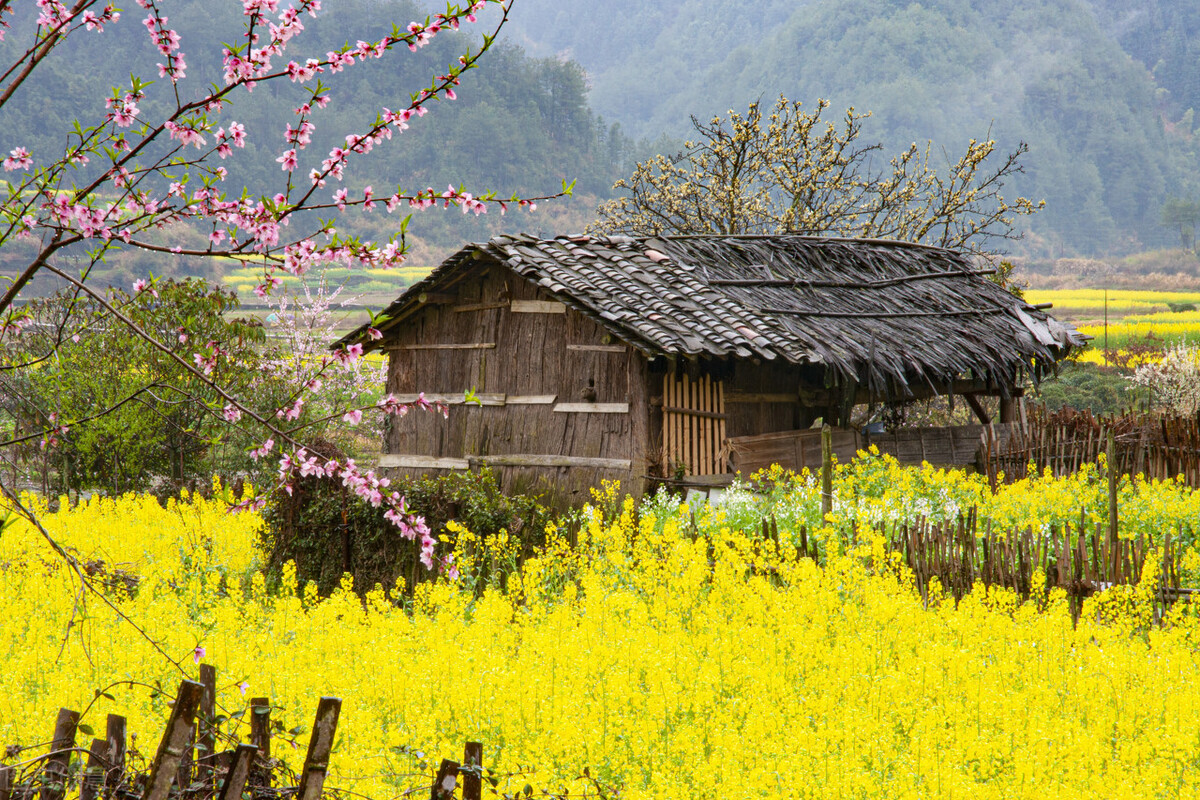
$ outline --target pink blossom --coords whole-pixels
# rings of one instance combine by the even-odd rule
[[[194,649],[193,654],[194,663],[199,664],[201,660],[205,657],[206,653],[206,649],[201,645],[197,645]]]
[[[268,438],[258,447],[250,450],[249,454],[253,460],[257,460],[262,457],[265,457],[273,448],[275,443],[272,438]]]
[[[29,151],[23,147],[18,147],[10,151],[10,156],[5,158],[2,163],[5,170],[10,171],[29,168],[32,164],[32,159]]]
[[[358,409],[353,409],[346,412],[343,416],[343,420],[352,425],[356,425],[360,423],[362,418],[362,410]]]
[[[295,148],[285,151],[283,155],[277,158],[276,161],[282,164],[283,171],[291,172],[295,170],[297,165],[297,157]]]
[[[135,294],[139,294],[145,291],[149,290],[152,296],[157,298],[158,294],[149,280],[143,278],[143,279],[136,279],[132,286],[133,291]]]

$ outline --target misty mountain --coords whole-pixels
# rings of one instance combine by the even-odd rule
[[[1159,225],[1159,207],[1168,196],[1196,197],[1198,167],[1189,108],[1200,105],[1200,10],[1178,10],[1170,0],[928,0],[910,3],[885,0],[823,0],[772,2],[683,0],[673,4],[620,0],[601,4],[579,0],[517,0],[509,36],[533,53],[578,59],[587,72],[592,108],[636,136],[686,135],[691,114],[704,118],[781,94],[810,103],[827,97],[835,110],[851,106],[874,112],[865,134],[894,150],[930,139],[953,159],[969,139],[991,135],[1007,151],[1027,141],[1026,172],[1010,189],[1047,202],[1047,209],[1032,220],[1024,249],[1045,254],[1121,252],[1169,244],[1170,232]]]

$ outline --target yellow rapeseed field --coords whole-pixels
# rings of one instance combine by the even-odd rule
[[[127,714],[141,750],[152,751],[161,732],[166,698],[145,687],[196,674],[196,647],[219,669],[219,703],[225,714],[245,708],[249,696],[271,696],[284,727],[309,726],[320,695],[344,697],[330,784],[384,800],[427,782],[422,765],[460,756],[465,740],[483,741],[486,763],[504,775],[500,787],[596,792],[583,772],[628,798],[753,797],[871,798],[1194,797],[1200,795],[1200,621],[1181,606],[1162,627],[1148,625],[1149,585],[1088,604],[1077,629],[1059,592],[1021,603],[1011,592],[977,590],[957,605],[934,592],[927,607],[878,540],[843,549],[833,531],[849,519],[885,523],[893,514],[956,515],[967,504],[1017,525],[1047,526],[1056,514],[1101,513],[1096,472],[1061,480],[1038,476],[992,497],[977,479],[873,459],[839,470],[835,518],[818,530],[829,562],[823,568],[757,537],[763,512],[775,514],[785,534],[810,517],[816,489],[811,477],[775,474],[771,491],[736,490],[720,508],[686,506],[663,494],[636,505],[610,486],[581,514],[579,531],[553,531],[547,549],[501,585],[475,586],[475,560],[512,552],[502,536],[486,544],[459,530],[458,577],[420,586],[410,601],[375,590],[362,601],[346,587],[326,599],[297,584],[291,571],[274,587],[259,573],[258,517],[226,514],[219,503],[189,496],[162,508],[151,498],[100,499],[44,517],[54,536],[80,557],[139,576],[133,596],[115,586],[108,595],[180,664],[176,669],[98,599],[81,594],[69,573],[29,525],[14,523],[0,537],[0,744],[44,742],[59,705],[88,710],[83,720],[99,730],[108,711]],[[1194,538],[1198,496],[1176,483],[1131,483],[1122,486],[1129,535],[1169,528]],[[296,748],[276,747],[293,770],[302,762],[306,732]]]

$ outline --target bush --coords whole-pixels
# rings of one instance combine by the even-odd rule
[[[1085,362],[1068,362],[1061,367],[1057,377],[1044,381],[1038,389],[1039,397],[1049,411],[1056,411],[1066,407],[1090,411],[1094,414],[1118,414],[1130,406],[1133,399],[1128,392],[1129,376],[1120,369],[1104,367]]]
[[[362,594],[378,584],[389,590],[401,580],[407,593],[418,583],[436,577],[443,567],[439,562],[431,572],[419,562],[419,542],[407,540],[383,516],[384,509],[371,508],[336,481],[308,476],[297,481],[291,495],[277,495],[266,511],[266,523],[262,537],[270,568],[276,575],[285,562],[294,560],[300,582],[314,581],[323,596],[333,591],[347,572],[353,576],[355,588]],[[391,487],[405,497],[412,511],[424,517],[432,532],[440,541],[437,558],[454,551],[458,535],[445,524],[456,520],[483,541],[504,531],[519,544],[515,558],[522,559],[545,541],[545,528],[552,515],[535,497],[520,495],[509,497],[502,493],[491,470],[485,468],[475,472],[468,471],[396,481]],[[341,458],[341,454],[331,443],[323,442],[311,449],[326,457]]]

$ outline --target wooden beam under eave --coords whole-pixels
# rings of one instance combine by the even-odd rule
[[[987,425],[991,424],[991,418],[975,393],[962,394],[962,396],[977,418],[982,424]]]

